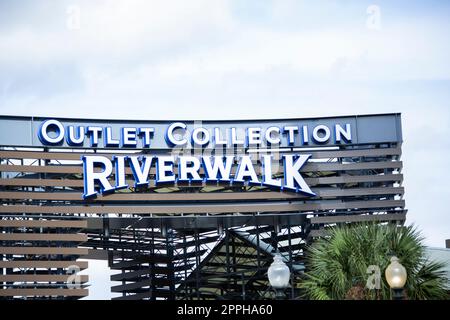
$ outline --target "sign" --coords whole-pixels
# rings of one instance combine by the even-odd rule
[[[214,148],[235,146],[254,147],[285,146],[285,147],[328,144],[331,140],[335,144],[352,142],[352,127],[350,123],[336,123],[331,126],[326,124],[317,124],[313,126],[307,124],[257,127],[258,126],[241,127],[205,126],[195,125],[190,128],[185,122],[177,122],[171,123],[165,128],[150,127],[141,125],[117,127],[94,125],[65,125],[56,119],[44,120],[39,127],[38,133],[39,141],[45,146],[59,146],[63,145],[111,148],[150,148],[154,143],[155,134],[164,138],[166,148],[181,147],[210,147]]]
[[[0,117],[0,145],[54,148],[82,148],[116,150],[123,149],[127,155],[117,152],[111,157],[87,153],[81,157],[84,173],[84,190],[83,197],[87,199],[128,187],[144,188],[153,183],[157,186],[164,184],[178,184],[227,183],[231,185],[256,185],[302,193],[307,196],[315,196],[299,171],[311,159],[311,153],[303,152],[304,148],[337,146],[345,144],[366,144],[370,145],[402,141],[400,114],[376,115],[321,118],[274,120],[206,121],[201,122],[191,121],[129,121],[107,120],[29,118],[23,117]],[[125,177],[127,168],[133,173],[134,182],[130,187]],[[283,171],[283,179],[274,175],[274,167],[281,164]],[[273,159],[273,154],[282,152],[280,159]],[[134,155],[132,150],[141,151],[143,155]],[[252,154],[243,150],[257,150],[259,153]],[[192,155],[192,150],[201,150],[200,154]],[[156,173],[150,182],[150,170]],[[268,154],[261,154],[260,150],[268,150]],[[28,129],[31,135],[25,134]],[[288,147],[289,153],[284,152]]]
[[[200,159],[193,156],[179,156],[177,160],[172,156],[113,156],[113,160],[103,156],[83,156],[84,188],[83,198],[95,197],[99,193],[103,194],[129,187],[125,178],[125,166],[130,165],[134,178],[134,187],[148,187],[150,183],[149,177],[150,169],[154,164],[156,171],[155,185],[182,183],[194,184],[226,182],[232,185],[241,185],[245,184],[266,186],[283,190],[289,190],[302,193],[309,196],[315,196],[300,174],[300,170],[310,157],[310,154],[295,155],[283,155],[284,179],[275,179],[272,175],[272,155],[262,155],[261,160],[263,171],[261,179],[257,174],[252,162],[251,156],[245,155],[239,157],[237,170],[232,177],[231,171],[235,156],[204,156]],[[115,185],[111,184],[108,179],[114,171],[115,175]],[[174,175],[174,166],[177,161],[178,167],[178,175]],[[203,178],[199,173],[201,166],[205,173]],[[102,167],[101,172],[95,172],[95,167]],[[95,188],[96,181],[100,186],[100,191]]]
[[[192,156],[153,156],[149,155],[137,156],[113,156],[111,160],[106,156],[83,155],[84,189],[83,198],[87,199],[102,194],[129,187],[126,181],[125,168],[127,164],[131,169],[135,180],[134,188],[149,186],[150,168],[154,165],[156,169],[155,185],[178,183],[227,182],[231,184],[248,184],[259,185],[302,193],[308,196],[315,196],[300,174],[300,170],[312,154],[289,154],[282,157],[285,178],[272,178],[272,155],[264,155],[259,159],[263,168],[262,177],[258,177],[250,155],[243,155],[235,159],[235,156],[204,156],[200,158]],[[352,139],[352,129],[349,123],[343,125],[336,123],[331,127],[325,124],[318,124],[312,127],[305,124],[301,126],[296,125],[270,126],[263,128],[254,126],[242,128],[244,135],[239,135],[236,127],[227,128],[197,126],[190,130],[185,122],[173,122],[164,129],[164,138],[168,148],[203,147],[211,145],[215,148],[242,146],[246,148],[257,147],[262,145],[267,147],[278,146],[284,143],[291,147],[299,140],[302,145],[327,143],[330,139],[334,139],[335,143],[350,143]],[[163,134],[152,127],[145,126],[122,127],[115,132],[111,126],[102,126],[64,125],[56,119],[48,119],[41,123],[38,133],[39,140],[43,145],[50,146],[65,144],[72,146],[80,146],[88,143],[90,147],[97,147],[102,139],[104,147],[136,148],[140,146],[147,148],[151,146],[155,134]],[[236,159],[238,164],[237,169],[231,177],[231,169]],[[114,169],[115,185],[111,184],[108,178],[113,174]],[[174,166],[177,161],[178,175],[174,174]],[[199,174],[201,166],[205,172],[203,177]],[[95,167],[102,167],[97,173]],[[97,181],[99,188],[95,187]]]

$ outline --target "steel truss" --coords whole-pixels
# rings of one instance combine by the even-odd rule
[[[93,258],[108,259],[110,269],[118,271],[111,278],[116,283],[111,290],[122,295],[117,299],[261,299],[272,298],[273,294],[268,285],[266,272],[275,251],[279,250],[292,272],[291,286],[287,291],[289,298],[296,299],[300,294],[296,288],[303,266],[305,246],[317,237],[326,236],[329,226],[364,221],[403,224],[406,213],[402,183],[401,143],[394,142],[374,145],[346,145],[330,150],[312,150],[314,160],[306,165],[302,174],[319,196],[313,198],[282,192],[277,192],[261,186],[197,185],[177,185],[169,187],[151,186],[145,189],[128,189],[94,200],[86,201],[81,198],[82,180],[80,156],[94,150],[0,148],[0,237],[0,297],[36,299],[45,298],[76,299],[87,295],[87,277],[78,278],[79,288],[68,288],[69,266],[74,265],[83,271],[88,265],[78,258]]]

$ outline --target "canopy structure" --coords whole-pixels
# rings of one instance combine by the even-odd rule
[[[176,156],[201,158],[215,156],[215,152],[232,155],[229,177],[234,178],[243,156],[258,160],[251,164],[258,179],[264,175],[263,155],[281,155],[273,158],[271,180],[286,183],[286,163],[282,160],[291,155],[310,155],[297,171],[312,194],[298,193],[261,183],[251,183],[252,173],[244,176],[243,183],[204,180],[205,167],[201,166],[198,171],[202,181],[179,181],[157,184],[158,167],[151,166],[144,172],[142,157],[174,157],[174,150],[165,143],[164,132],[173,122],[161,122],[73,119],[57,119],[65,126],[154,127],[153,143],[149,147],[117,148],[92,147],[88,145],[42,145],[37,133],[45,118],[19,117],[0,117],[0,299],[77,299],[89,295],[89,276],[77,274],[82,270],[91,271],[85,259],[105,259],[113,273],[111,290],[119,294],[118,299],[271,299],[274,293],[269,286],[266,273],[275,251],[279,251],[291,271],[290,287],[285,290],[289,297],[296,300],[300,295],[298,287],[304,267],[304,256],[308,245],[317,237],[325,237],[330,226],[365,221],[402,224],[406,218],[401,155],[402,140],[400,114],[377,115],[300,119],[227,121],[203,122],[203,127],[212,130],[217,127],[279,127],[308,125],[311,129],[323,125],[333,129],[335,124],[350,124],[351,141],[332,141],[304,145],[298,140],[290,147],[285,134],[280,147],[267,151],[262,148],[242,145],[223,146],[222,150],[205,148],[177,150]],[[112,192],[99,193],[96,197],[84,198],[86,175],[82,158],[91,156],[102,157],[114,165],[117,157],[139,160],[141,172],[137,177],[128,161],[123,171],[112,169],[108,177],[112,187],[127,185]],[[180,177],[180,163],[174,160],[172,167],[175,176]],[[94,181],[95,191],[101,191],[101,183]],[[135,185],[144,177],[146,186]],[[191,131],[193,122],[186,121],[187,128]]]

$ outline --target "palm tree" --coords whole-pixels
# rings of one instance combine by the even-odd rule
[[[445,276],[444,264],[430,261],[425,257],[425,248],[422,243],[423,239],[419,232],[412,226],[404,226],[372,224],[354,224],[352,225],[331,228],[327,236],[316,240],[309,248],[307,256],[305,277],[299,286],[303,289],[307,298],[323,300],[330,299],[391,299],[391,291],[384,277],[384,271],[390,262],[390,255],[396,255],[407,270],[408,275],[405,287],[405,294],[408,299],[444,299],[449,298],[446,289],[447,280]],[[368,269],[369,265],[379,267],[381,277],[379,289],[366,289],[366,283],[369,276]]]

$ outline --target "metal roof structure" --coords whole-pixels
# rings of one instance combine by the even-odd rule
[[[293,192],[277,190],[264,185],[213,183],[157,185],[151,182],[146,188],[134,188],[131,182],[127,188],[92,199],[83,199],[83,164],[80,158],[85,155],[103,155],[109,159],[116,153],[137,155],[152,154],[169,155],[173,150],[163,146],[164,141],[155,137],[155,148],[94,148],[84,145],[76,147],[42,145],[36,137],[42,117],[0,117],[0,298],[55,299],[76,299],[88,295],[89,277],[76,275],[80,270],[89,269],[88,264],[78,259],[108,259],[110,269],[116,271],[111,278],[116,283],[110,290],[121,294],[120,299],[261,299],[273,297],[265,274],[275,251],[280,251],[292,272],[289,297],[295,300],[300,294],[296,286],[302,273],[305,248],[315,237],[326,236],[327,228],[333,225],[366,221],[402,224],[406,218],[401,155],[402,136],[400,114],[386,114],[325,118],[202,122],[206,128],[237,126],[258,126],[307,124],[313,126],[324,123],[331,127],[335,123],[352,123],[353,141],[346,143],[337,143],[331,140],[323,144],[295,145],[266,150],[245,146],[228,148],[234,154],[289,154],[308,153],[312,158],[299,171],[316,195],[312,197]],[[60,119],[65,125],[78,123],[85,124],[101,122],[120,127],[138,123],[163,127],[170,122],[73,119]],[[284,179],[282,161],[273,177]],[[198,156],[198,150],[187,148],[180,153]],[[132,181],[132,171],[126,168],[126,181]],[[255,170],[261,174],[260,161],[255,161]],[[150,168],[149,177],[155,178],[155,168]],[[234,162],[232,171],[239,165]]]

